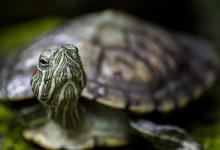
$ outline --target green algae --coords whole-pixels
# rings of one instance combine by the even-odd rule
[[[216,87],[209,91],[208,96],[204,96],[206,103],[211,103],[213,104],[209,105],[204,106],[207,108],[200,108],[201,113],[203,113],[203,118],[201,119],[195,120],[193,124],[192,125],[192,133],[196,139],[197,139],[204,145],[205,149],[206,150],[219,150],[220,148],[220,104],[220,97],[219,93],[220,89],[217,87]]]
[[[6,106],[0,105],[0,149],[3,150],[31,150],[33,149],[31,144],[24,140],[22,136],[22,131],[24,127],[19,123],[17,122],[13,112],[8,108]]]

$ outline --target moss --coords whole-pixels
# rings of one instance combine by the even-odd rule
[[[209,103],[213,103],[212,105],[208,105],[204,106],[207,108],[200,108],[200,110],[203,114],[203,119],[199,118],[192,124],[192,131],[193,136],[201,142],[207,150],[219,150],[220,148],[220,112],[219,107],[220,109],[220,103],[219,101],[220,97],[219,92],[220,88],[216,88],[209,91],[208,96],[204,97],[206,99],[205,101]]]
[[[32,147],[28,142],[23,139],[21,134],[23,129],[23,128],[16,120],[14,115],[12,111],[6,107],[2,105],[0,105],[0,149],[3,150],[22,150],[26,149],[31,150],[32,148]]]
[[[22,139],[21,141],[21,139],[17,139],[17,140],[13,138],[9,137],[10,138],[5,139],[4,144],[3,142],[2,150],[10,150],[8,149],[13,150],[28,150],[26,149],[31,150],[33,149],[31,145]]]

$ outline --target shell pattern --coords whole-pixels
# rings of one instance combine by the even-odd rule
[[[166,112],[176,108],[184,106],[193,98],[197,98],[205,90],[213,84],[216,78],[218,71],[218,61],[210,45],[205,40],[190,36],[171,33],[159,27],[120,12],[114,11],[105,11],[105,12],[90,15],[73,20],[63,27],[45,37],[38,40],[17,55],[15,59],[5,67],[1,73],[1,77],[0,98],[16,99],[15,100],[34,97],[30,87],[30,80],[32,71],[38,60],[40,53],[46,49],[62,44],[73,44],[77,46],[87,75],[87,86],[81,95],[89,99],[119,109],[126,109],[135,113],[145,113],[153,111],[159,111]]]

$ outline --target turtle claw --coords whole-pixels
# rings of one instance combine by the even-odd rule
[[[160,150],[203,150],[202,145],[201,145],[194,140],[185,130],[175,126],[167,125],[159,125],[149,121],[145,120],[139,120],[137,121],[133,121],[131,122],[131,126],[142,136],[152,143],[152,145],[156,148]]]

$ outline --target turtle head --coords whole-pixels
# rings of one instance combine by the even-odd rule
[[[80,57],[78,53],[78,49],[74,46],[69,44],[70,45],[63,45],[58,48],[54,49],[47,50],[41,53],[36,70],[32,77],[31,84],[34,94],[40,102],[47,106],[51,108],[55,108],[61,105],[66,104],[70,101],[76,105],[82,91],[86,84],[86,78],[82,63]]]

